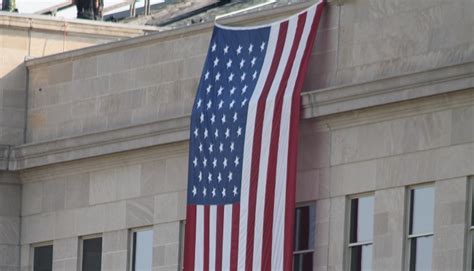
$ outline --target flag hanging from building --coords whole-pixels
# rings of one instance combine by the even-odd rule
[[[320,3],[285,20],[263,26],[253,27],[230,27],[215,25],[192,113],[191,121],[184,264],[185,270],[292,270],[293,222],[295,201],[296,153],[301,90],[324,2]]]

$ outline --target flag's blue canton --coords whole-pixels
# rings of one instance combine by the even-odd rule
[[[188,192],[188,204],[228,204],[240,201],[240,193],[242,170],[244,141],[248,106],[250,98],[254,91],[262,66],[266,51],[270,28],[265,28],[250,30],[231,30],[215,27],[212,37],[208,53],[193,109],[191,120]]]

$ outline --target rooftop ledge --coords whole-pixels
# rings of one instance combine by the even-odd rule
[[[159,28],[151,26],[132,25],[95,21],[79,19],[68,19],[60,17],[54,17],[46,15],[20,14],[8,12],[0,12],[0,27],[7,27],[31,29],[35,29],[47,31],[59,31],[61,32],[66,31],[70,33],[87,34],[103,36],[131,37],[141,35],[152,32],[157,32]]]
[[[474,62],[469,62],[449,66],[357,84],[339,86],[302,93],[302,119],[319,118],[331,115],[420,98],[474,88]],[[167,144],[181,142],[188,140],[190,119],[188,115],[175,118],[113,130],[44,142],[32,143],[16,146],[0,146],[0,169],[19,170],[87,158]],[[472,103],[474,99],[474,90],[467,100],[455,101],[457,103]],[[406,110],[401,106],[400,111]]]
[[[145,36],[136,37],[93,46],[37,58],[30,59],[26,61],[26,66],[28,67],[66,61],[76,58],[103,53],[108,51],[115,50],[127,47],[142,46],[148,43],[155,43],[161,40],[180,37],[184,35],[191,35],[209,31],[213,28],[214,22],[209,22],[168,30],[164,30],[160,32],[150,33]],[[306,8],[315,3],[315,1],[298,3],[267,10],[259,11],[254,11],[244,14],[219,19],[219,23],[226,25],[250,25],[294,14]],[[111,24],[113,26],[118,24]]]

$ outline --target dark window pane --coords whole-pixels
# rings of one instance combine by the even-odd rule
[[[350,242],[354,243],[366,241],[371,241],[373,238],[373,223],[374,201],[374,196],[369,196],[367,197],[363,197],[351,200],[351,207],[350,238]]]
[[[142,231],[134,232],[134,244],[133,253],[134,251],[133,260],[133,271],[147,271],[151,270],[152,266],[152,261],[153,239],[153,230]]]
[[[433,236],[428,236],[426,237],[420,237],[411,239],[410,250],[410,271],[431,271],[432,259],[432,244]]]
[[[94,238],[92,239],[87,239],[83,240],[83,249],[82,270],[85,271],[100,271],[101,269],[101,265],[102,243],[102,238]]]
[[[52,269],[52,264],[53,248],[52,244],[47,246],[35,247],[34,250],[34,266],[33,270],[36,271],[51,271]]]
[[[434,199],[434,187],[427,187],[425,188],[420,188],[412,190],[411,195],[411,217],[410,234],[431,233],[433,230]]]
[[[295,213],[295,225],[294,246],[294,250],[297,251],[312,249],[314,249],[315,235],[314,237],[315,231],[315,206],[305,206],[303,207],[296,208]]]
[[[351,248],[351,271],[367,271],[372,270],[373,252],[373,245],[365,245],[361,246],[356,246]]]
[[[307,252],[309,253],[295,254],[294,257],[294,266],[293,270],[296,271],[309,271],[313,270],[313,253],[311,252]]]

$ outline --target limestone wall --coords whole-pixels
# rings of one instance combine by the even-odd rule
[[[22,266],[26,271],[30,264],[31,254],[31,244],[53,240],[54,250],[53,270],[76,270],[78,253],[78,237],[101,233],[103,238],[103,246],[102,270],[128,270],[129,229],[147,226],[154,228],[154,270],[177,270],[178,258],[180,251],[180,224],[185,218],[187,171],[187,143],[178,143],[155,148],[106,156],[99,158],[60,164],[52,166],[23,171],[21,174],[23,183],[21,241],[22,245]]]
[[[469,181],[474,172],[474,88],[470,63],[473,59],[472,20],[468,15],[474,6],[471,1],[403,0],[388,1],[347,0],[342,7],[330,6],[323,19],[305,88],[306,91],[329,87],[314,93],[316,108],[321,101],[333,108],[318,115],[307,114],[300,124],[297,188],[297,203],[316,202],[316,236],[314,264],[316,270],[344,270],[348,252],[346,236],[348,196],[369,192],[375,194],[373,270],[406,270],[407,189],[412,185],[432,183],[436,190],[433,270],[465,270],[466,235]],[[27,144],[16,148],[13,159],[25,159],[17,165],[23,185],[21,242],[22,268],[29,270],[32,244],[51,240],[55,247],[54,264],[57,269],[77,264],[79,236],[101,233],[104,239],[103,270],[126,270],[129,229],[144,226],[154,227],[154,270],[175,270],[179,263],[181,224],[185,216],[185,200],[187,165],[187,145],[185,137],[174,135],[188,126],[179,117],[189,114],[210,34],[209,24],[80,50],[28,62],[30,73],[29,86]],[[277,9],[257,16],[266,19],[281,15]],[[340,85],[375,80],[372,84],[362,84],[347,88]],[[386,80],[378,80],[402,74],[410,74]],[[347,96],[346,89],[359,93]],[[363,92],[374,87],[373,93]],[[435,69],[425,73],[414,72]]]
[[[433,270],[463,270],[466,233],[469,177],[474,175],[474,90],[467,89],[451,93],[317,118],[303,120],[300,126],[297,189],[297,203],[316,202],[316,237],[314,263],[316,269],[342,270],[346,258],[347,196],[371,192],[375,193],[374,270],[404,270],[407,216],[406,206],[407,186],[433,183],[436,190],[434,256]],[[149,148],[21,170],[23,192],[21,208],[22,218],[21,238],[23,267],[28,267],[31,254],[31,245],[52,240],[56,250],[65,252],[54,254],[54,266],[59,270],[66,266],[76,266],[78,237],[101,233],[104,239],[103,270],[126,270],[129,229],[146,226],[154,228],[154,270],[176,269],[181,251],[180,235],[185,214],[187,171],[187,142],[178,142]]]
[[[63,20],[51,18],[47,16],[26,16],[8,13],[0,13],[0,136],[0,144],[18,144],[23,143],[25,122],[26,100],[27,72],[24,64],[25,60],[78,49],[143,34],[152,29],[145,27],[134,27],[106,25],[80,20]]]
[[[84,50],[59,57],[29,62],[30,72],[27,142],[36,142],[129,126],[189,114],[210,37],[211,25],[207,24],[117,43],[112,46],[100,46],[95,50]],[[450,1],[360,0],[356,1],[348,0],[341,6],[329,5],[323,16],[304,89],[306,91],[372,80],[466,62],[474,60],[472,32],[474,22],[470,14],[474,9],[474,3],[468,0]],[[271,17],[282,16],[281,11],[274,10],[252,19],[271,20]],[[246,24],[243,17],[238,23]]]

